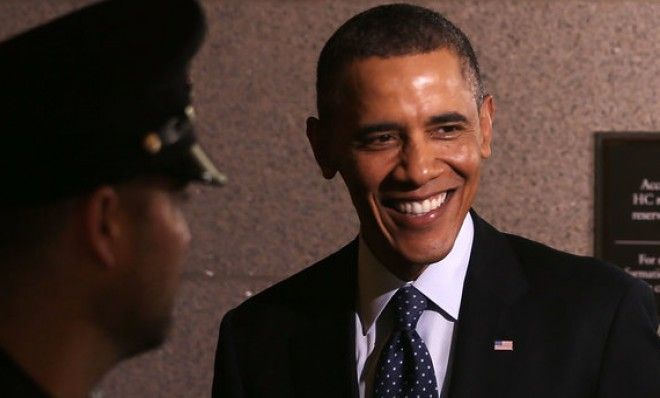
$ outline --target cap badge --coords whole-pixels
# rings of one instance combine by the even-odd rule
[[[143,148],[149,153],[153,155],[157,153],[161,150],[162,146],[162,141],[158,134],[154,132],[151,132],[144,137],[143,144]]]
[[[196,117],[196,115],[194,107],[191,105],[189,105],[185,107],[184,112],[186,116],[187,116],[189,120],[194,121]]]

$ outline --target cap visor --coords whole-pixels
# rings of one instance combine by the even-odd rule
[[[224,186],[227,182],[227,177],[217,169],[213,163],[203,150],[197,143],[193,143],[190,147],[189,152],[191,159],[199,169],[198,178],[201,181],[209,185],[218,186]]]

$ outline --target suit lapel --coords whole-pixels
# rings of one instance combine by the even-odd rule
[[[357,240],[353,242],[328,259],[327,270],[319,286],[323,286],[314,295],[309,306],[312,310],[301,324],[297,334],[291,341],[291,358],[296,396],[333,397],[357,397],[357,380],[355,364],[355,305],[357,250]]]
[[[448,390],[450,397],[499,396],[503,395],[511,377],[511,364],[515,351],[494,349],[495,340],[512,341],[514,349],[516,339],[510,326],[511,306],[527,291],[527,283],[516,257],[504,236],[472,212],[475,229],[474,241],[464,287],[459,318],[455,335],[455,345],[453,349],[453,361],[451,365]]]

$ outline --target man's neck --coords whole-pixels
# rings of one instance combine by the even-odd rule
[[[55,397],[88,397],[91,390],[107,371],[120,359],[116,348],[103,332],[88,321],[73,303],[72,297],[63,298],[49,293],[43,293],[45,289],[57,290],[56,286],[38,286],[38,282],[23,286],[25,292],[18,292],[18,289],[1,289],[0,298],[0,346],[37,385]]]

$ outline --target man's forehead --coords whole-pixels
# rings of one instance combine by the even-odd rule
[[[426,53],[412,54],[385,58],[379,57],[371,57],[353,61],[345,67],[337,86],[339,90],[340,100],[337,105],[368,106],[374,101],[379,103],[390,102],[394,104],[406,100],[423,101],[432,97],[442,97],[447,101],[466,101],[473,102],[474,96],[472,86],[463,73],[460,61],[452,51],[442,49]]]
[[[420,85],[426,84],[438,78],[442,78],[454,87],[468,84],[462,75],[461,64],[457,56],[448,50],[441,49],[432,52],[386,57],[370,57],[353,61],[344,68],[344,75],[348,83],[356,83],[378,85],[388,84],[413,83]]]

